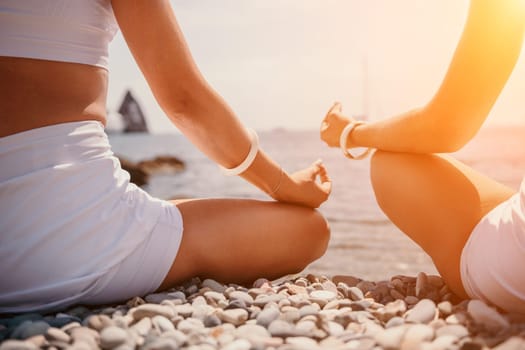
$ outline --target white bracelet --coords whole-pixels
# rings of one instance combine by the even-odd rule
[[[259,145],[257,133],[253,129],[248,129],[250,136],[251,145],[250,150],[247,156],[242,163],[235,167],[229,169],[219,165],[219,167],[224,174],[228,176],[234,176],[238,175],[242,173],[249,168],[255,159],[259,149]]]
[[[349,152],[346,146],[348,137],[353,130],[356,126],[364,124],[364,122],[360,121],[351,121],[343,130],[341,133],[340,138],[340,148],[345,156],[346,157],[350,159],[354,159],[357,160],[365,158],[370,152],[372,150],[368,147],[362,154],[355,156],[350,153]]]

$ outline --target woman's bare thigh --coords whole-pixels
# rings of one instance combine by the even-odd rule
[[[275,202],[235,199],[205,199],[175,202],[182,214],[184,228],[182,242],[176,258],[160,289],[164,289],[193,276],[209,277],[226,282],[249,283],[260,277],[273,278],[302,270],[309,263],[320,256],[325,252],[329,237],[328,225],[322,216],[315,210],[303,207]]]
[[[514,190],[493,180],[452,158],[443,156],[394,153],[379,151],[373,155],[371,167],[371,178],[378,204],[395,225],[426,251],[431,257],[438,270],[451,289],[460,296],[466,296],[461,280],[459,266],[462,250],[473,229],[485,214],[514,194]]]

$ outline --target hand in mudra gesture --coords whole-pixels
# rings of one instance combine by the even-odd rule
[[[350,123],[352,119],[342,114],[342,107],[340,103],[336,102],[329,110],[326,115],[322,122],[320,132],[320,136],[323,141],[330,147],[339,147],[340,143],[340,136],[344,128]]]

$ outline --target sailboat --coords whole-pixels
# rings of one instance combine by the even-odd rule
[[[147,133],[148,129],[145,118],[144,114],[136,99],[133,96],[129,90],[128,90],[118,111],[121,115],[123,120],[124,127],[122,132],[126,133],[137,132],[143,132]]]

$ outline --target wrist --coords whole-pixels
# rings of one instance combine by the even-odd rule
[[[356,129],[365,125],[365,122],[352,120],[344,128],[341,133],[339,142],[339,146],[345,157],[352,159],[363,159],[368,155],[371,150],[370,148],[365,149],[361,154],[355,155],[351,154],[348,150],[355,147],[359,147],[355,141],[355,138],[352,137],[354,133],[355,135]]]

